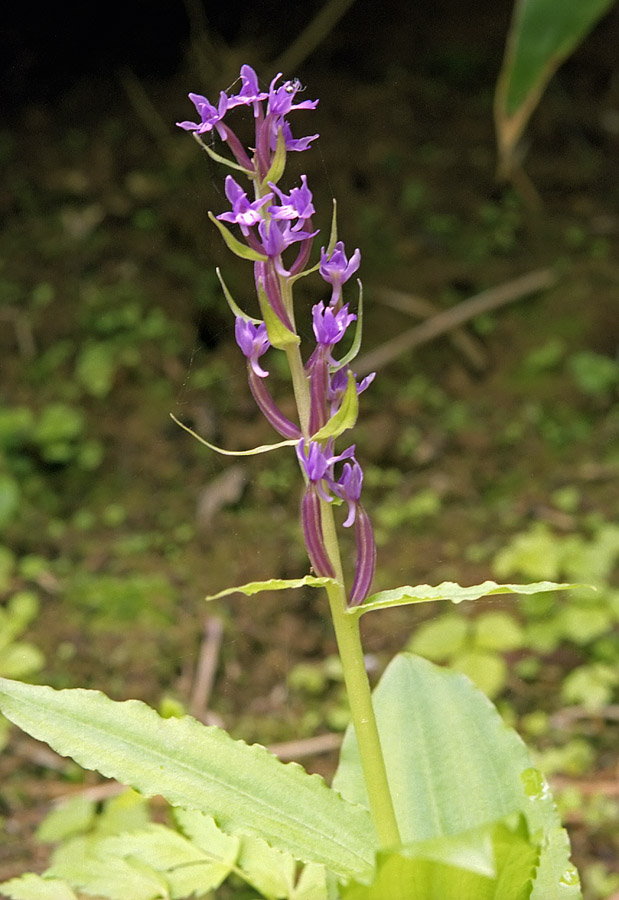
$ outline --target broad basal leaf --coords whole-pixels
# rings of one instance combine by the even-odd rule
[[[408,585],[394,589],[380,592],[368,597],[363,605],[346,610],[349,615],[359,616],[368,611],[424,602],[448,600],[456,604],[466,600],[474,600],[491,595],[512,594],[529,594],[566,589],[584,586],[581,585],[543,581],[531,584],[498,584],[493,581],[486,581],[478,585],[465,587],[453,582],[444,582],[437,586],[424,585],[412,586]]]
[[[369,886],[357,884],[342,888],[343,900],[437,900],[528,900],[531,895],[533,875],[539,852],[517,828],[514,832],[500,823],[495,826],[469,833],[458,839],[439,839],[409,846],[398,853],[379,853],[377,879]]]
[[[374,693],[374,707],[396,814],[404,844],[457,835],[497,822],[512,814],[524,814],[532,840],[543,848],[531,898],[542,900],[556,896],[570,900],[580,897],[577,877],[569,859],[569,845],[543,777],[532,768],[528,752],[518,735],[506,726],[489,700],[465,677],[409,654],[399,654],[389,665]],[[346,799],[369,806],[354,731],[349,727],[342,746],[340,764],[333,783]]]
[[[81,765],[132,786],[146,796],[161,794],[173,805],[196,809],[213,816],[224,832],[255,835],[303,861],[322,863],[340,876],[366,878],[373,867],[374,832],[368,812],[343,800],[317,776],[309,776],[298,764],[282,764],[263,747],[234,740],[222,729],[204,726],[190,717],[163,719],[140,701],[114,702],[99,692],[76,689],[62,691],[0,679],[0,708],[7,717],[37,739],[45,741],[62,755],[70,756]]]

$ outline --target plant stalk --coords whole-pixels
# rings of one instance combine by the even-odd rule
[[[342,665],[346,689],[371,811],[380,847],[387,848],[401,845],[401,840],[388,781],[385,763],[372,702],[370,686],[366,670],[359,625],[360,617],[346,615],[347,599],[341,575],[341,565],[331,506],[323,502],[322,506],[325,543],[338,572],[338,583],[326,586],[340,658]]]
[[[390,789],[371,696],[371,690],[366,670],[360,634],[359,617],[346,615],[347,601],[340,551],[331,504],[321,500],[322,522],[325,545],[336,574],[336,583],[326,586],[353,724],[355,730],[367,793],[380,848],[399,846],[401,841]],[[290,345],[285,351],[290,369],[301,431],[305,438],[309,438],[309,421],[310,403],[309,388],[298,345]]]

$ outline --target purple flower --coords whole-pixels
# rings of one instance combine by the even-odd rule
[[[322,302],[313,306],[312,310],[313,330],[319,344],[332,346],[339,342],[344,335],[350,323],[358,317],[354,314],[348,313],[348,304],[336,311],[332,306],[325,307]]]
[[[307,100],[297,104],[293,102],[296,95],[302,88],[301,82],[297,79],[285,82],[279,88],[275,88],[276,83],[283,73],[279,73],[271,82],[269,90],[268,114],[277,117],[283,117],[287,115],[292,111],[296,109],[315,109],[319,101],[317,100]]]
[[[291,189],[290,194],[286,195],[278,189],[275,184],[269,184],[273,191],[280,197],[281,206],[271,205],[268,210],[274,219],[283,220],[293,220],[298,218],[299,222],[292,228],[298,230],[303,224],[303,220],[310,218],[315,212],[312,194],[307,185],[307,175],[301,175],[302,187]]]
[[[336,306],[340,300],[342,286],[359,268],[361,256],[359,249],[355,250],[349,262],[346,255],[343,242],[339,241],[335,244],[333,252],[329,256],[325,249],[321,247],[321,258],[319,270],[323,279],[332,285],[333,289],[331,301],[331,305]]]
[[[225,182],[225,193],[232,206],[232,211],[223,213],[217,216],[218,219],[239,225],[243,234],[247,237],[250,228],[263,220],[260,209],[273,198],[273,194],[268,194],[257,200],[250,202],[246,194],[231,175],[227,175]]]
[[[228,98],[223,90],[220,94],[218,107],[213,106],[206,98],[201,95],[190,93],[189,98],[193,103],[201,118],[201,123],[195,123],[188,121],[176,123],[177,126],[187,131],[192,131],[199,135],[211,131],[225,116],[228,106]]]
[[[311,233],[300,230],[293,230],[287,221],[281,223],[277,220],[273,219],[268,222],[264,220],[257,225],[264,253],[271,259],[277,259],[287,247],[296,242],[312,238],[319,233],[318,230]],[[289,275],[282,267],[278,267],[278,272],[285,277]]]
[[[349,366],[345,366],[333,373],[330,377],[327,392],[327,398],[332,407],[332,412],[338,409],[347,387]],[[376,373],[374,372],[368,375],[357,384],[357,395],[361,394],[374,380]]]
[[[319,137],[318,133],[298,139],[293,138],[291,128],[288,122],[285,120],[280,123],[284,136],[286,151],[297,151],[301,152],[308,149],[312,141]],[[277,129],[275,129],[271,136],[271,148],[274,152],[277,144]]]
[[[269,95],[267,92],[261,92],[259,88],[257,75],[253,68],[248,65],[243,65],[240,71],[240,75],[242,82],[242,87],[238,95],[228,97],[228,108],[243,104],[253,104],[255,115],[258,113],[258,103],[263,100],[267,99]]]
[[[354,458],[351,462],[345,462],[342,473],[338,481],[333,484],[333,489],[337,496],[348,504],[348,514],[346,519],[343,524],[344,527],[349,527],[354,523],[361,494],[361,490],[363,481],[363,472],[360,466]]]
[[[326,502],[331,502],[333,498],[328,494],[322,482],[326,480],[329,488],[333,483],[333,468],[336,462],[354,457],[355,448],[353,444],[340,454],[334,456],[330,442],[324,447],[317,442],[310,441],[306,456],[305,449],[305,440],[301,440],[297,446],[297,455],[310,483],[315,485],[318,493]]]
[[[254,373],[261,378],[267,377],[269,373],[260,367],[257,359],[266,352],[270,348],[270,343],[268,339],[266,326],[264,322],[256,325],[238,315],[235,324],[235,337],[238,345],[243,353],[249,361],[251,367]]]

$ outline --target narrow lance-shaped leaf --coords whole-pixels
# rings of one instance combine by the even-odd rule
[[[348,614],[359,615],[374,610],[425,602],[448,600],[456,604],[466,600],[473,600],[492,595],[515,594],[530,594],[588,586],[580,584],[558,583],[546,581],[523,585],[515,584],[498,584],[493,581],[486,581],[478,585],[465,587],[453,582],[445,582],[437,586],[424,585],[412,586],[408,585],[391,590],[384,591],[371,595],[363,605],[349,609]]]
[[[170,416],[175,423],[197,440],[215,452],[227,456],[248,456],[257,455],[288,446],[294,446],[298,443],[298,439],[291,439],[267,445],[262,445],[246,450],[236,451],[228,450],[219,447],[207,441],[170,413]]]
[[[212,222],[216,225],[229,249],[237,256],[248,260],[266,262],[267,256],[256,251],[250,247],[238,240],[223,223],[218,220],[211,211],[208,215]]]
[[[277,184],[280,180],[284,172],[286,163],[286,146],[284,133],[281,127],[278,132],[276,150],[270,167],[261,185],[261,190],[265,191],[270,183]]]
[[[226,300],[231,310],[235,317],[239,317],[255,325],[261,325],[262,320],[247,315],[238,305],[232,296],[223,279],[219,267],[217,267],[215,271],[220,282]]]
[[[345,801],[326,786],[320,777],[308,775],[298,764],[282,764],[263,747],[233,740],[224,730],[205,726],[190,717],[164,719],[140,701],[114,702],[100,692],[77,689],[56,691],[46,686],[34,686],[0,678],[0,710],[17,725],[39,740],[44,740],[61,755],[70,756],[81,765],[132,786],[146,796],[161,794],[173,805],[197,810],[213,816],[223,832],[256,835],[303,861],[321,863],[342,877],[368,877],[373,867],[374,831],[368,812]]]
[[[249,596],[266,591],[294,589],[306,586],[321,588],[331,583],[335,583],[333,578],[322,576],[316,576],[308,575],[301,578],[295,579],[273,579],[251,582],[243,585],[225,589],[216,594],[207,596],[205,599],[208,601],[219,599],[234,593],[241,593]]]
[[[516,0],[504,60],[497,84],[495,98],[495,120],[499,153],[499,166],[501,173],[508,177],[513,168],[515,150],[530,117],[536,107],[549,80],[561,64],[578,45],[597,21],[612,5],[613,0],[568,0],[561,2],[554,0]]]
[[[260,306],[264,319],[270,344],[277,349],[285,350],[286,348],[300,343],[300,338],[295,332],[290,330],[287,326],[277,314],[269,302],[266,292],[261,282],[258,283],[258,297]]]
[[[354,374],[349,370],[347,384],[340,408],[326,423],[319,431],[311,437],[311,441],[324,441],[330,438],[335,438],[355,425],[358,415],[359,407],[357,386]]]
[[[357,318],[353,342],[349,350],[342,359],[336,365],[333,371],[337,371],[352,362],[359,352],[362,340],[363,304],[363,288],[361,280],[357,279],[359,290],[359,296],[357,312]]]
[[[235,170],[241,172],[249,178],[252,174],[252,170],[245,167],[219,154],[206,144],[202,140],[194,131],[193,137],[201,147],[209,156],[214,161]]]

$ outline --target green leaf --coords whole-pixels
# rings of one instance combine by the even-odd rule
[[[324,441],[330,438],[335,438],[354,426],[357,420],[359,408],[358,396],[356,380],[352,371],[349,371],[346,389],[339,409],[326,423],[322,428],[311,437],[311,441]]]
[[[549,591],[562,590],[583,586],[583,585],[543,581],[528,585],[508,584],[498,584],[493,581],[486,581],[478,585],[465,587],[453,582],[445,582],[435,587],[424,584],[413,587],[409,585],[371,595],[362,606],[350,608],[346,613],[359,616],[369,611],[417,603],[444,600],[448,600],[456,604],[466,600],[474,600],[491,595],[514,594],[532,594]]]
[[[219,267],[218,266],[215,270],[223,291],[226,300],[230,309],[234,315],[254,324],[255,325],[260,325],[262,320],[251,317],[244,313],[242,309],[238,305],[232,296],[222,277]]]
[[[270,183],[277,184],[281,178],[284,172],[286,164],[286,144],[283,129],[280,127],[278,131],[276,150],[270,167],[261,185],[262,190],[266,191]]]
[[[37,830],[37,840],[44,842],[55,842],[63,840],[70,836],[88,830],[95,820],[96,810],[96,803],[83,796],[79,795],[70,799],[50,812],[43,821]]]
[[[161,824],[151,823],[141,831],[126,833],[107,838],[97,845],[97,855],[102,858],[107,857],[113,865],[117,859],[131,858],[156,871],[165,878],[172,897],[186,897],[195,893],[204,893],[215,889],[227,878],[235,864],[239,843],[238,839],[228,838],[227,852],[220,856],[212,851],[204,851],[175,831]]]
[[[396,853],[379,854],[378,875],[374,883],[368,886],[358,884],[344,889],[342,893],[343,900],[404,900],[410,898],[417,900],[526,900],[530,897],[534,870],[538,857],[538,849],[529,842],[527,836],[500,825],[468,833],[460,837],[413,844]]]
[[[558,2],[554,0],[516,0],[502,68],[497,84],[495,99],[495,117],[501,169],[507,174],[513,169],[515,150],[530,117],[537,105],[548,82],[560,65],[574,50],[598,20],[612,5],[613,0],[579,0],[575,2]]]
[[[264,841],[258,838],[243,837],[237,864],[245,880],[255,888],[258,892],[266,897],[288,898],[293,889],[296,866],[294,858],[289,854],[271,847]]]
[[[184,430],[201,443],[210,449],[222,455],[229,456],[250,456],[264,453],[284,447],[297,445],[299,440],[293,439],[287,440],[267,445],[261,445],[257,447],[242,451],[231,451],[216,446],[207,441],[178,419],[174,414],[170,413],[172,420]]]
[[[227,227],[215,217],[213,213],[209,211],[208,215],[211,220],[216,226],[220,232],[227,246],[236,256],[253,261],[259,261],[266,262],[268,257],[264,254],[259,253],[237,239]]]
[[[374,693],[374,706],[398,823],[404,844],[457,835],[493,824],[513,814],[524,814],[531,838],[543,848],[531,898],[538,900],[556,896],[560,887],[568,900],[580,897],[577,877],[568,894],[567,882],[575,876],[569,857],[569,844],[543,777],[533,769],[524,744],[514,731],[507,728],[490,702],[467,678],[408,654],[399,654],[388,667]],[[369,806],[354,730],[349,727],[343,741],[340,764],[332,785],[349,801]]]
[[[274,311],[269,301],[261,280],[258,286],[258,296],[260,308],[263,315],[269,341],[272,346],[277,349],[284,350],[288,347],[300,344],[300,340],[299,336],[285,325]]]
[[[328,895],[325,867],[310,863],[303,868],[295,886],[290,896],[290,900],[327,900]]]
[[[64,881],[57,879],[43,877],[35,874],[30,873],[0,884],[0,889],[11,900],[78,900],[77,896],[69,885]]]
[[[87,343],[81,350],[76,361],[75,376],[77,380],[90,395],[97,398],[105,398],[112,389],[118,366],[118,354],[115,346],[109,342],[101,341]]]
[[[210,595],[205,598],[208,601],[215,600],[234,593],[242,593],[248,596],[265,591],[294,589],[306,586],[319,587],[324,587],[328,584],[334,583],[334,580],[328,577],[307,575],[302,578],[294,579],[273,579],[248,583],[244,585],[225,589],[214,595]]]
[[[59,754],[71,756],[79,764],[130,785],[146,796],[161,794],[173,805],[199,810],[215,817],[223,832],[254,835],[306,862],[319,862],[342,877],[365,877],[372,871],[374,836],[368,811],[345,802],[317,776],[309,776],[299,765],[281,763],[262,746],[236,741],[219,728],[203,726],[191,717],[163,719],[140,701],[114,702],[99,692],[79,689],[56,691],[46,686],[36,686],[0,679],[0,710],[12,721],[37,739],[47,741]]]
[[[336,372],[354,360],[358,354],[361,346],[362,338],[363,308],[363,287],[361,281],[358,279],[359,293],[359,297],[357,311],[357,318],[353,342],[349,350],[342,359],[338,361],[335,367]]]
[[[159,871],[137,859],[107,854],[106,849],[107,838],[87,837],[81,836],[62,844],[46,874],[50,877],[63,879],[82,892],[115,900],[125,900],[129,897],[133,900],[167,900],[170,896],[166,879]]]
[[[388,775],[403,843],[459,834],[492,823],[520,809],[524,799],[520,773],[531,766],[525,748],[515,732],[508,730],[487,698],[472,685],[468,679],[409,654],[399,654],[388,666],[374,693],[374,702]],[[333,785],[346,799],[367,805],[354,731],[349,727],[342,747],[340,764]]]

